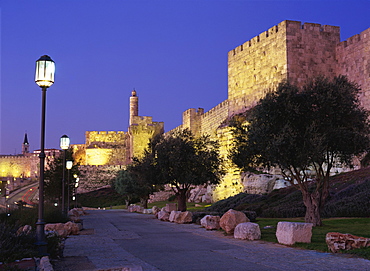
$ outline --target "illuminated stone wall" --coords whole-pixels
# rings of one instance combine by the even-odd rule
[[[142,157],[145,148],[147,148],[151,138],[156,135],[164,132],[164,122],[153,122],[152,117],[142,116],[132,116],[132,123],[129,128],[130,142],[130,158],[135,157]]]
[[[228,158],[229,151],[232,146],[233,138],[232,133],[230,127],[221,127],[216,130],[217,135],[217,139],[220,145],[220,155],[225,161],[226,173],[222,180],[218,185],[214,187],[212,197],[214,202],[232,196],[236,195],[242,192],[244,192],[244,188],[240,178],[241,172]]]
[[[228,54],[228,87],[229,115],[231,115],[242,112],[255,105],[257,101],[263,97],[267,92],[275,87],[278,83],[287,78],[287,59],[286,26],[284,21],[278,25],[273,27],[232,50]]]
[[[340,43],[340,28],[336,26],[323,25],[310,23],[302,23],[298,21],[284,21],[228,52],[228,99],[205,113],[203,109],[189,109],[183,113],[183,123],[169,132],[189,128],[195,135],[208,134],[220,141],[220,153],[227,161],[227,154],[232,144],[233,139],[229,128],[219,125],[234,115],[245,111],[253,106],[270,91],[274,90],[280,81],[287,80],[300,86],[315,76],[322,75],[329,77],[342,74],[347,75],[351,81],[357,82],[362,87],[361,101],[365,108],[370,109],[370,28],[352,37],[346,41]],[[213,187],[213,200],[219,200],[246,190],[242,183],[247,181],[241,178],[241,172],[228,162],[226,175],[218,186]],[[254,191],[266,191],[257,187]]]
[[[99,166],[87,165],[79,166],[80,175],[78,184],[77,193],[84,193],[106,187],[110,187],[112,181],[115,177],[119,170],[125,169],[125,166],[118,165],[114,166],[107,165]]]
[[[293,83],[301,85],[309,79],[319,75],[334,76],[336,67],[335,50],[336,45],[340,40],[339,27],[309,23],[303,23],[296,21],[284,21],[279,24],[271,28],[234,49],[228,53],[228,85],[229,115],[231,115],[245,111],[256,104],[259,100],[265,96],[267,92],[274,89],[282,80],[287,79]]]
[[[85,134],[85,144],[76,144],[71,146],[74,154],[75,161],[82,165],[123,165],[127,164],[128,150],[128,133],[121,131],[87,131]]]
[[[336,48],[336,56],[338,64],[336,69],[336,73],[339,74],[347,75],[350,80],[358,83],[362,89],[361,93],[360,98],[362,105],[368,110],[370,110],[370,28],[369,28],[359,34],[355,35],[344,41],[338,44]]]
[[[5,155],[0,157],[0,177],[4,177],[25,178],[36,178],[38,170],[37,169],[37,165],[38,157],[31,155],[26,156],[22,155]]]

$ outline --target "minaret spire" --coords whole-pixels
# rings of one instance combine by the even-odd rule
[[[138,99],[137,94],[135,89],[131,92],[130,103],[130,110],[129,125],[131,126],[133,123],[133,118],[136,116],[138,116]]]

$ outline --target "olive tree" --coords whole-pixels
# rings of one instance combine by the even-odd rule
[[[275,92],[267,94],[258,104],[233,122],[234,146],[230,154],[231,160],[240,168],[245,171],[258,168],[278,167],[287,180],[301,191],[306,209],[305,221],[312,223],[316,226],[322,225],[320,213],[328,196],[330,171],[337,162],[347,166],[352,166],[354,156],[364,153],[369,147],[369,131],[368,112],[361,107],[358,98],[360,87],[343,76],[338,76],[332,80],[322,77],[316,78],[306,84],[301,88],[286,82],[281,83]],[[307,172],[314,172],[314,176],[311,181]]]
[[[163,135],[155,139],[152,143],[153,152],[154,156],[157,175],[163,184],[170,184],[173,188],[178,201],[178,211],[186,211],[186,204],[188,197],[189,188],[194,185],[214,184],[218,184],[224,174],[224,170],[222,164],[222,160],[219,155],[219,146],[217,142],[210,139],[208,136],[194,137],[189,130],[185,130],[169,135]]]

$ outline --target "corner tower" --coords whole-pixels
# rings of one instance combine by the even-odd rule
[[[130,110],[129,125],[131,126],[133,123],[133,118],[136,116],[138,116],[138,98],[135,90],[133,90],[131,94],[130,101]]]

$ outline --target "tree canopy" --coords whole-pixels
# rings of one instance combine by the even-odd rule
[[[301,190],[306,208],[306,222],[311,222],[315,225],[321,225],[320,211],[324,205],[328,192],[330,171],[336,163],[341,163],[351,167],[354,156],[364,153],[369,147],[369,131],[368,112],[361,107],[358,99],[358,95],[360,90],[356,83],[350,82],[343,76],[338,76],[332,80],[322,77],[316,78],[300,88],[287,82],[281,83],[275,92],[267,94],[256,106],[247,112],[242,117],[236,118],[232,124],[235,138],[230,157],[239,168],[246,171],[258,168],[278,167],[287,180]],[[314,180],[310,182],[309,172],[314,172]]]
[[[157,174],[155,170],[154,162],[154,158],[150,149],[145,149],[144,156],[140,158],[134,157],[132,163],[124,170],[120,170],[114,182],[114,187],[116,191],[124,196],[126,200],[126,206],[135,199],[139,198],[142,206],[147,209],[147,202],[149,198],[150,194],[158,190],[161,186],[157,178]]]
[[[164,184],[170,184],[173,188],[176,194],[178,201],[178,210],[185,211],[186,209],[187,192],[192,185],[215,184],[219,183],[224,173],[222,165],[222,160],[219,155],[219,146],[217,142],[211,140],[208,136],[194,137],[188,129],[169,135],[158,137],[152,142],[152,146],[155,160],[156,171],[158,175],[158,179]]]
[[[62,193],[63,166],[64,153],[59,155],[59,156],[52,160],[47,163],[47,168],[45,171],[45,199],[50,202],[54,202],[55,200],[59,201],[59,205],[61,203]],[[68,202],[68,190],[69,188],[71,192],[75,184],[72,181],[75,174],[79,175],[78,165],[74,164],[70,170],[65,169],[65,202]],[[72,151],[73,150],[69,149],[65,151],[66,157],[66,161],[74,161],[73,158]],[[70,182],[68,185],[68,179]],[[69,195],[72,196],[72,192]]]

